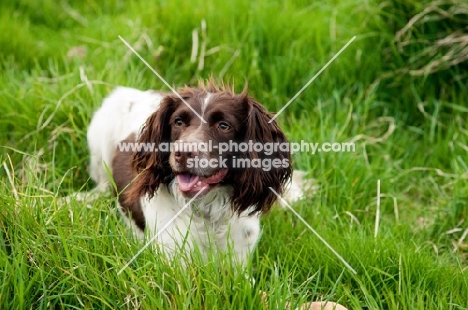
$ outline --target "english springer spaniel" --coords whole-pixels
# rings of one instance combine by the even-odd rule
[[[186,87],[178,91],[178,95],[120,87],[114,90],[104,101],[101,108],[94,114],[87,135],[91,155],[90,170],[91,176],[101,190],[109,185],[106,164],[112,173],[119,207],[128,223],[141,238],[146,233],[150,237],[157,235],[156,242],[170,253],[184,246],[184,251],[191,250],[195,244],[201,251],[207,251],[215,245],[217,250],[224,251],[230,248],[235,252],[236,260],[244,262],[257,243],[260,233],[259,216],[268,211],[277,198],[274,192],[282,194],[292,175],[290,150],[280,146],[287,142],[286,137],[275,121],[269,123],[272,116],[264,107],[244,91],[239,95],[227,86],[218,87],[212,81],[194,88]],[[302,196],[300,181],[302,176],[298,174],[289,194],[290,202]]]

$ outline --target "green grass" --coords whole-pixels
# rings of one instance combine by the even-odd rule
[[[399,69],[419,54],[416,46],[400,55],[392,38],[424,5],[393,0],[388,6],[372,1],[337,0],[332,2],[286,1],[151,1],[93,1],[70,2],[18,0],[0,3],[0,111],[0,284],[0,309],[118,308],[143,309],[265,309],[259,291],[268,292],[269,309],[282,309],[287,300],[298,305],[311,300],[336,300],[351,309],[468,309],[468,221],[468,106],[467,77],[462,63],[433,74],[409,77]],[[197,79],[210,77],[234,83],[239,91],[247,81],[251,94],[272,111],[277,111],[355,34],[357,38],[277,119],[291,141],[328,142],[356,141],[356,153],[294,154],[294,167],[308,171],[320,187],[317,192],[293,206],[358,272],[354,276],[289,210],[277,208],[262,219],[263,236],[246,271],[255,279],[255,285],[222,258],[214,258],[206,262],[194,256],[189,267],[169,262],[152,250],[146,250],[120,275],[116,274],[143,245],[131,238],[115,211],[111,197],[104,197],[88,205],[73,200],[63,205],[64,195],[93,188],[87,172],[86,129],[93,112],[113,87],[123,85],[144,89],[167,89],[120,40],[119,34],[173,85],[193,84]],[[200,42],[205,41],[207,53],[201,71],[198,60],[190,62],[193,29],[198,29]],[[380,227],[374,236],[378,179],[381,183]],[[439,30],[433,21],[419,33],[428,37]],[[69,52],[79,47],[80,55],[70,57]],[[206,34],[202,34],[201,21],[206,20]],[[422,65],[420,59],[408,65]],[[443,31],[450,29],[444,20]]]

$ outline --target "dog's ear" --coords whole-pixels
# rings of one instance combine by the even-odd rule
[[[252,166],[238,171],[234,175],[234,191],[231,199],[235,211],[241,212],[253,206],[252,212],[260,212],[264,213],[268,211],[277,198],[276,194],[270,189],[270,187],[280,195],[283,193],[284,187],[290,179],[292,174],[291,155],[288,142],[283,132],[275,121],[269,123],[273,115],[266,110],[263,106],[252,98],[243,93],[243,103],[248,111],[245,134],[243,142],[261,143],[263,147],[263,151],[259,152],[252,150],[240,154],[241,158],[250,162]],[[262,167],[254,168],[252,165],[253,161],[260,162]],[[266,149],[267,144],[271,145],[276,144],[276,149]],[[279,144],[283,144],[281,148]]]
[[[138,199],[146,194],[152,197],[161,184],[169,184],[172,174],[169,163],[170,152],[157,151],[162,143],[170,143],[171,132],[170,119],[180,100],[173,96],[166,96],[161,102],[159,109],[148,118],[142,128],[137,140],[137,145],[140,149],[134,152],[131,157],[131,166],[138,175],[133,185],[129,190],[128,199],[133,200]]]

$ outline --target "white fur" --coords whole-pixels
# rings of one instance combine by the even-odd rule
[[[95,113],[88,129],[87,138],[91,157],[89,170],[91,177],[99,186],[104,187],[108,184],[108,175],[105,168],[104,163],[110,168],[111,163],[118,143],[129,136],[132,133],[137,133],[148,117],[158,109],[160,102],[163,98],[162,94],[152,91],[142,91],[130,88],[122,87],[118,87],[104,100],[102,106]]]
[[[259,215],[248,216],[249,210],[239,216],[233,213],[229,203],[230,191],[229,187],[218,187],[187,207],[164,231],[158,234],[157,243],[163,245],[164,249],[171,252],[185,246],[184,251],[190,250],[196,245],[202,253],[206,253],[214,247],[221,250],[232,248],[237,259],[244,262],[257,243],[260,235]],[[141,127],[149,116],[158,109],[163,96],[153,91],[141,91],[129,88],[119,87],[110,94],[104,101],[102,106],[94,115],[88,130],[88,141],[91,154],[90,173],[93,180],[97,182],[99,189],[107,188],[108,180],[104,162],[109,168],[118,143],[133,133],[137,136]],[[161,186],[152,199],[142,197],[141,202],[146,222],[146,229],[150,237],[154,236],[159,230],[173,219],[176,214],[190,201],[181,195],[175,178],[169,186]],[[303,195],[300,189],[293,185],[294,191],[289,199],[295,200]],[[132,222],[127,220],[141,238],[143,234]]]

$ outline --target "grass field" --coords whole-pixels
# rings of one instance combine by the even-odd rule
[[[462,1],[437,2],[393,0],[389,2],[338,0],[328,2],[290,1],[159,1],[87,0],[83,1],[21,0],[0,3],[0,165],[0,309],[266,309],[258,291],[268,292],[268,309],[283,309],[287,301],[297,305],[313,300],[334,300],[352,309],[468,309],[468,88],[466,36],[468,32],[468,6]],[[355,35],[356,39],[277,119],[291,141],[328,142],[356,142],[356,152],[294,154],[294,168],[305,170],[317,181],[318,191],[292,206],[358,273],[354,274],[287,209],[276,208],[262,219],[263,234],[248,269],[256,284],[217,257],[206,262],[195,258],[190,266],[172,265],[149,249],[143,252],[121,275],[116,274],[143,245],[132,239],[115,211],[112,197],[103,197],[89,204],[73,200],[63,205],[63,198],[73,192],[93,189],[87,173],[88,158],[85,132],[94,110],[117,84],[143,89],[168,89],[123,43],[117,36],[121,35],[170,83],[178,87],[212,76],[219,81],[234,82],[239,92],[247,81],[251,94],[272,111],[278,111]],[[451,29],[462,38],[447,45],[439,40],[452,34]],[[420,11],[428,16],[404,28]],[[194,32],[199,42],[193,58]],[[380,179],[380,199],[376,187]]]

